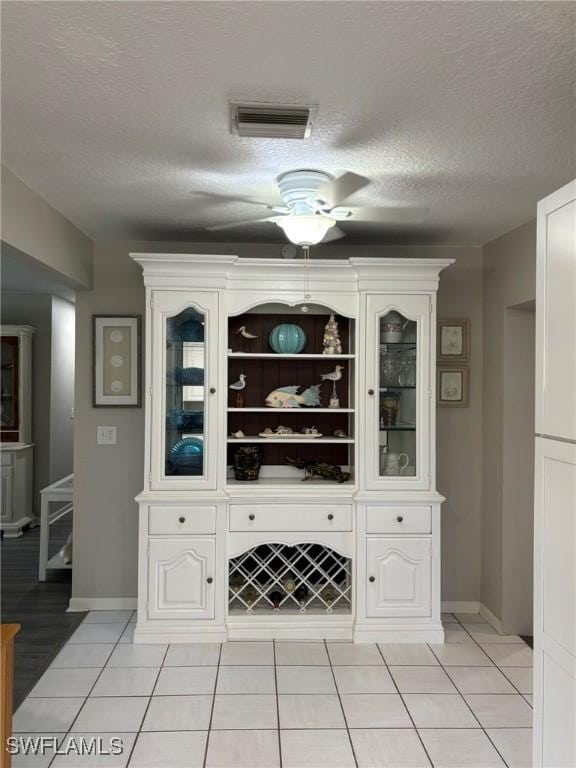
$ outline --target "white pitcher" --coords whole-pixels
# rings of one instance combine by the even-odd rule
[[[401,476],[409,463],[409,456],[405,453],[383,453],[381,457],[381,474],[387,476]]]
[[[397,312],[392,310],[381,320],[380,331],[380,343],[398,343],[402,342],[403,332],[409,321]]]

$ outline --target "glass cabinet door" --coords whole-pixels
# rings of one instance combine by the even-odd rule
[[[425,296],[389,297],[391,296],[368,296],[369,323],[367,369],[369,394],[367,414],[368,422],[368,486],[376,488],[389,487],[428,487],[428,463],[430,435],[429,408],[429,368],[431,339],[429,325],[429,298]]]
[[[152,482],[160,487],[215,488],[215,470],[213,457],[216,451],[215,420],[216,416],[217,336],[217,295],[209,292],[200,294],[161,292],[154,300],[154,321],[157,344],[153,344],[152,364],[153,388],[153,420],[159,439],[152,440]],[[162,378],[156,377],[156,369],[162,367]],[[162,357],[163,365],[159,366],[155,356]]]
[[[19,341],[17,336],[3,336],[1,340],[1,347],[0,362],[1,366],[0,397],[0,433],[3,441],[18,441],[19,419],[18,411]]]

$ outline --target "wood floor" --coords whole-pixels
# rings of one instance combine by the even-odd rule
[[[50,570],[45,583],[38,582],[38,565],[39,527],[23,531],[23,536],[15,539],[1,538],[1,571],[2,623],[19,623],[23,626],[15,641],[14,695],[14,708],[18,706],[83,619],[86,613],[66,613],[71,591],[71,571]],[[50,527],[50,557],[59,550],[65,542],[71,527],[71,520],[64,518]]]

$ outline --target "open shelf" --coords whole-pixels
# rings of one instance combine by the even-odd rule
[[[355,355],[351,354],[335,354],[331,355],[319,354],[310,354],[304,353],[294,354],[272,353],[260,353],[228,352],[228,358],[251,359],[277,359],[324,360],[324,361],[335,360],[348,360],[355,359]]]
[[[344,413],[354,413],[356,409],[348,408],[316,408],[312,407],[292,408],[249,407],[236,408],[234,407],[230,407],[226,409],[228,412],[245,413],[253,413],[286,414],[329,413],[333,414]]]
[[[243,438],[228,438],[227,441],[230,444],[250,444],[254,443],[269,444],[323,444],[354,444],[354,438],[325,437],[310,439],[296,436],[288,438],[269,438],[253,437],[247,436]]]
[[[247,481],[237,480],[232,477],[228,477],[226,481],[227,487],[237,489],[241,488],[250,492],[255,487],[261,487],[273,489],[299,489],[306,490],[312,486],[321,488],[328,492],[346,489],[350,492],[355,486],[354,480],[350,480],[343,483],[339,483],[319,478],[303,479],[303,470],[300,477],[260,477],[254,481]]]

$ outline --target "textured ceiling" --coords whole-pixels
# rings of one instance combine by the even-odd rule
[[[351,198],[351,205],[425,205],[431,210],[425,223],[401,227],[344,223],[349,242],[481,244],[534,217],[536,201],[576,175],[574,152],[575,3],[545,2],[268,2],[2,2],[3,161],[16,175],[92,237],[283,242],[284,236],[272,223],[208,234],[203,226],[258,215],[259,210],[245,203],[231,203],[218,196],[234,195],[267,202],[279,203],[274,177],[289,169],[312,167],[336,174],[347,169],[371,178],[372,183]],[[243,139],[230,135],[228,105],[230,99],[316,103],[320,107],[312,139],[306,141]]]

